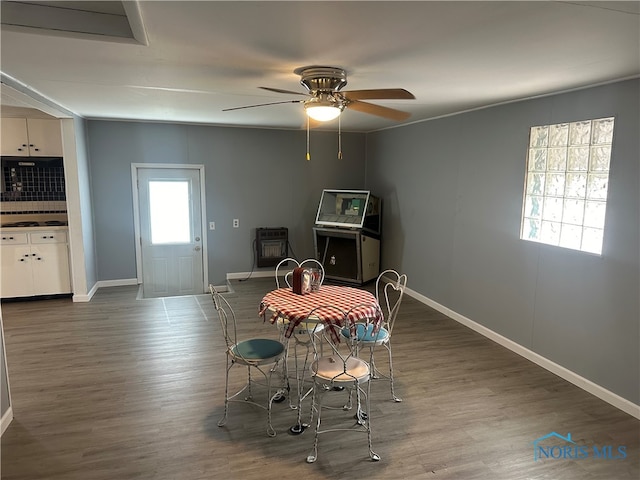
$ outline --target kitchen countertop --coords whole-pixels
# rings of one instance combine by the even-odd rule
[[[5,227],[0,227],[0,232],[4,232],[13,233],[22,232],[26,233],[30,232],[47,231],[53,231],[68,230],[68,225],[60,226],[46,226],[37,226]]]

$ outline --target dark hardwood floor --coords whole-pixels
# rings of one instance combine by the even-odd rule
[[[265,435],[265,412],[253,406],[232,404],[226,427],[216,426],[223,410],[225,354],[210,296],[136,300],[137,287],[102,288],[90,303],[73,303],[68,299],[2,303],[14,419],[1,439],[1,478],[8,480],[242,479],[492,479],[640,479],[640,421],[411,298],[405,296],[393,337],[396,391],[404,403],[391,403],[388,382],[380,379],[373,384],[372,417],[374,450],[383,457],[379,463],[370,462],[364,434],[341,432],[320,437],[319,457],[315,465],[304,462],[313,441],[311,430],[297,437],[287,433],[296,416],[286,402],[274,406],[273,421],[278,436],[270,438]],[[275,327],[257,316],[259,300],[274,287],[273,279],[252,279],[245,282],[232,281],[233,291],[227,294],[248,335],[278,336]],[[534,459],[534,440],[552,432],[571,437],[573,444],[551,442],[548,451],[560,458]],[[600,451],[611,445],[614,454],[624,446],[625,459],[593,458],[593,446]],[[587,458],[562,458],[578,450],[560,450],[564,446],[585,448]]]

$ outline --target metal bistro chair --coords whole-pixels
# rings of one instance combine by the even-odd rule
[[[277,436],[271,422],[271,408],[274,401],[278,402],[283,400],[289,389],[285,365],[281,370],[279,365],[285,354],[285,345],[280,341],[264,338],[252,338],[240,341],[238,340],[236,315],[228,302],[211,284],[209,287],[212,297],[221,325],[226,345],[225,403],[223,416],[218,423],[219,427],[226,425],[230,401],[241,401],[255,405],[267,411],[267,436]],[[247,367],[247,382],[242,388],[232,395],[229,394],[229,371],[236,365]],[[254,400],[252,388],[254,384],[266,386],[267,396],[265,403],[260,403]],[[273,374],[281,375],[283,383],[274,390],[272,383]],[[252,370],[259,372],[264,378],[264,383],[256,382],[252,377]],[[237,398],[246,390],[247,396],[243,399]]]
[[[300,262],[293,258],[285,258],[276,265],[275,272],[276,287],[281,288],[279,271],[291,262],[297,267],[304,267],[315,268],[320,271],[321,275],[320,286],[324,281],[325,273],[324,268],[321,262],[312,258],[306,259]],[[284,274],[284,281],[288,287],[292,288],[291,279],[293,273],[293,269],[291,269]]]
[[[322,308],[324,317],[330,312],[332,317],[342,318],[341,325],[355,333],[337,343],[330,334],[331,326],[326,327],[320,336],[311,331],[308,338],[313,347],[315,358],[310,367],[310,373],[313,380],[313,388],[310,424],[316,417],[313,448],[306,460],[310,464],[317,461],[319,436],[326,433],[340,431],[358,431],[367,434],[369,454],[372,461],[380,461],[380,456],[372,450],[371,423],[371,393],[370,388],[373,369],[369,363],[357,355],[361,341],[354,331],[360,325],[370,329],[374,337],[377,331],[376,323],[382,316],[378,306],[374,307],[379,313],[363,322],[351,321],[351,312],[363,305],[359,305],[346,312],[335,306],[322,306],[311,311],[308,317],[312,317]],[[334,423],[338,419],[332,419],[332,423],[326,427],[322,425],[323,409],[338,409],[346,411],[351,409],[351,399],[354,392],[356,397],[357,411],[355,416],[351,415],[344,419],[347,423]],[[348,390],[348,403],[340,407],[328,405],[325,397],[329,395],[340,395],[340,390]],[[319,341],[331,348],[325,347],[326,355],[318,349]]]
[[[300,411],[301,403],[311,392],[310,388],[305,389],[304,382],[304,377],[309,361],[310,349],[311,345],[308,339],[309,332],[317,334],[324,329],[324,324],[315,320],[301,322],[297,325],[290,338],[285,339],[284,336],[288,326],[288,319],[278,318],[276,324],[281,334],[281,340],[285,345],[286,350],[285,355],[287,363],[290,355],[290,344],[293,340],[293,356],[294,362],[295,382],[297,389],[297,402],[293,403],[293,397],[289,396],[289,405],[291,409],[298,409],[298,420],[297,424],[290,428],[290,433],[295,435],[303,432],[309,425],[301,422],[301,413]],[[299,262],[293,258],[286,258],[279,262],[275,269],[276,288],[281,288],[279,271],[291,261],[297,267],[303,267],[307,266],[318,269],[321,275],[320,286],[324,282],[325,272],[323,266],[318,260],[310,258]],[[284,274],[284,281],[288,288],[292,288],[291,280],[293,273],[293,267]],[[299,347],[304,347],[304,358],[301,369],[299,365],[300,359],[298,352]]]
[[[358,325],[357,332],[361,346],[370,348],[370,361],[374,379],[382,377],[389,378],[390,382],[391,394],[392,400],[396,402],[402,402],[402,399],[395,394],[393,364],[392,358],[391,339],[392,333],[406,286],[407,280],[406,274],[400,274],[395,270],[389,269],[382,272],[378,277],[376,281],[376,297],[385,317],[383,325],[379,332],[374,337],[369,329],[367,329],[362,325]],[[388,352],[389,376],[384,375],[380,373],[376,366],[373,354],[374,346],[381,345],[385,347]],[[342,334],[345,338],[350,336],[350,332],[346,327],[342,330]]]

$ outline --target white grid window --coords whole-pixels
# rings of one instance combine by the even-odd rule
[[[602,250],[609,172],[614,125],[614,117],[591,120],[531,127],[530,133],[521,230],[521,239],[600,254]]]

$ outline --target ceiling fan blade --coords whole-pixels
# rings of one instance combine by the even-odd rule
[[[345,106],[347,108],[361,112],[378,116],[398,121],[407,120],[411,115],[410,113],[394,109],[360,101],[352,101]]]
[[[264,106],[280,104],[293,103],[301,103],[304,101],[302,100],[291,100],[287,101],[274,102],[259,104],[237,107],[236,107],[224,109],[221,111],[228,111],[244,109]]]
[[[370,89],[368,90],[352,90],[340,92],[349,100],[386,99],[415,99],[415,96],[411,93],[404,89]]]
[[[279,93],[288,94],[301,95],[308,96],[306,93],[298,92],[287,90],[274,88],[268,87],[258,87],[258,88],[269,91]]]

